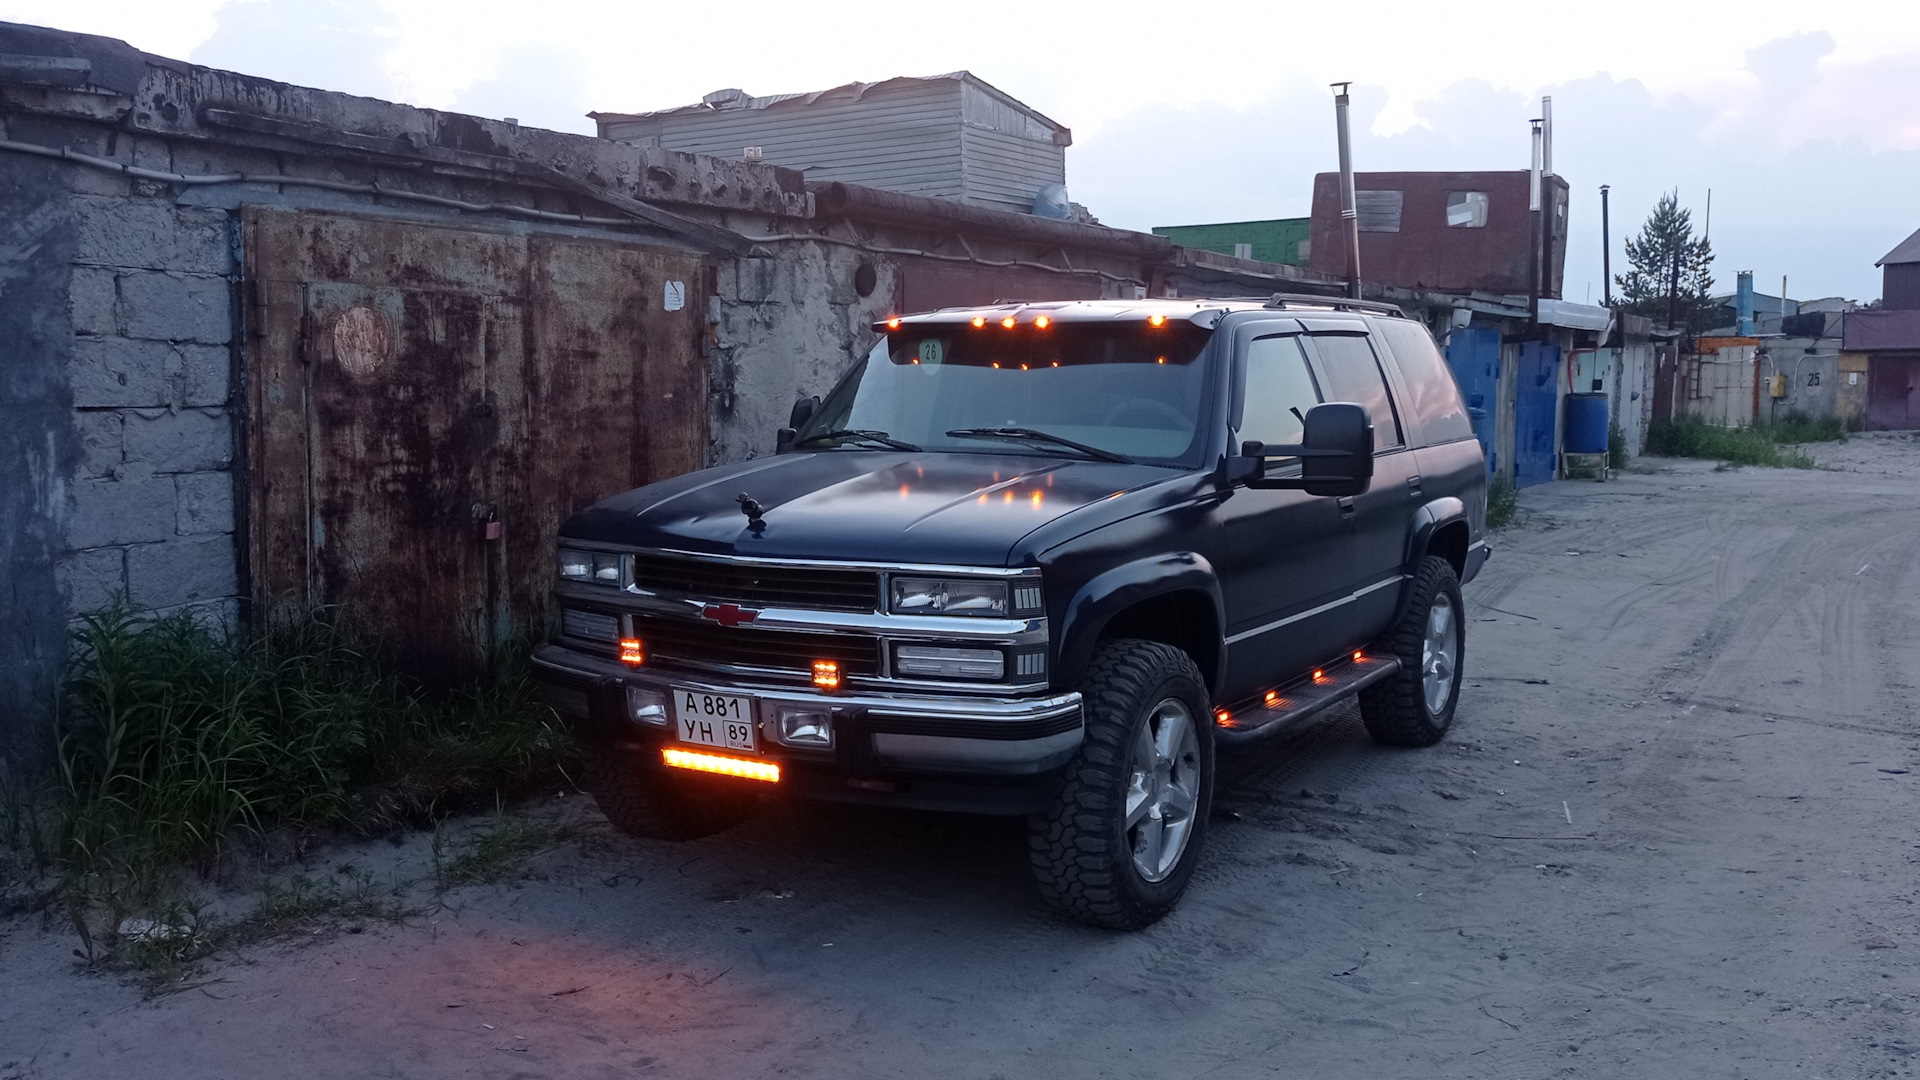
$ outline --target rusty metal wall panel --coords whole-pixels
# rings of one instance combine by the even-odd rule
[[[509,500],[516,508],[505,535],[514,610],[538,610],[551,584],[554,523],[606,495],[704,467],[708,441],[708,386],[702,346],[711,281],[705,262],[679,252],[612,243],[536,236],[529,241],[527,435],[508,448],[515,461],[505,472]],[[521,519],[542,524],[537,530],[524,527]],[[670,289],[679,309],[668,311]]]
[[[699,257],[678,251],[319,212],[249,209],[244,219],[252,310],[249,348],[250,567],[255,598],[337,604],[350,622],[379,636],[402,662],[422,674],[454,676],[470,670],[484,647],[542,615],[551,581],[554,532],[561,517],[598,497],[700,466],[709,424],[698,334],[704,327],[707,268]],[[664,312],[665,281],[685,282],[681,310]]]

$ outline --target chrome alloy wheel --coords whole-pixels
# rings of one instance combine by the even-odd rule
[[[1459,645],[1454,606],[1445,592],[1435,595],[1428,612],[1426,630],[1422,646],[1421,671],[1423,692],[1428,713],[1436,717],[1442,714],[1450,697],[1456,673]]]
[[[1192,714],[1184,702],[1170,697],[1155,705],[1133,740],[1124,829],[1135,869],[1147,883],[1165,880],[1179,863],[1192,832],[1201,786],[1199,745]]]

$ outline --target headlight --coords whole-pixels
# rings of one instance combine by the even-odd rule
[[[1009,609],[1008,585],[1005,581],[901,577],[893,577],[891,584],[891,611],[896,614],[925,614],[1007,616]]]
[[[998,681],[1005,675],[1005,658],[1002,650],[994,649],[899,645],[895,651],[895,669],[898,674],[922,677]]]
[[[558,564],[559,576],[564,580],[568,580],[610,585],[617,587],[622,584],[621,556],[617,554],[564,548],[558,551]]]

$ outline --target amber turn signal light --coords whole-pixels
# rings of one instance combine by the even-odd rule
[[[812,666],[813,684],[818,688],[829,691],[839,690],[841,683],[840,665],[836,662],[823,660],[814,662]]]
[[[662,751],[663,762],[670,767],[775,783],[780,781],[780,769],[777,763],[737,758],[665,747]]]
[[[641,666],[644,662],[644,650],[642,640],[637,638],[624,638],[619,642],[619,657],[622,662],[632,666]]]

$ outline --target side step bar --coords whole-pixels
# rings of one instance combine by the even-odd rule
[[[1327,664],[1312,674],[1258,697],[1249,698],[1215,711],[1215,745],[1221,750],[1231,750],[1260,742],[1334,705],[1366,687],[1395,675],[1402,667],[1397,657],[1364,655]]]

